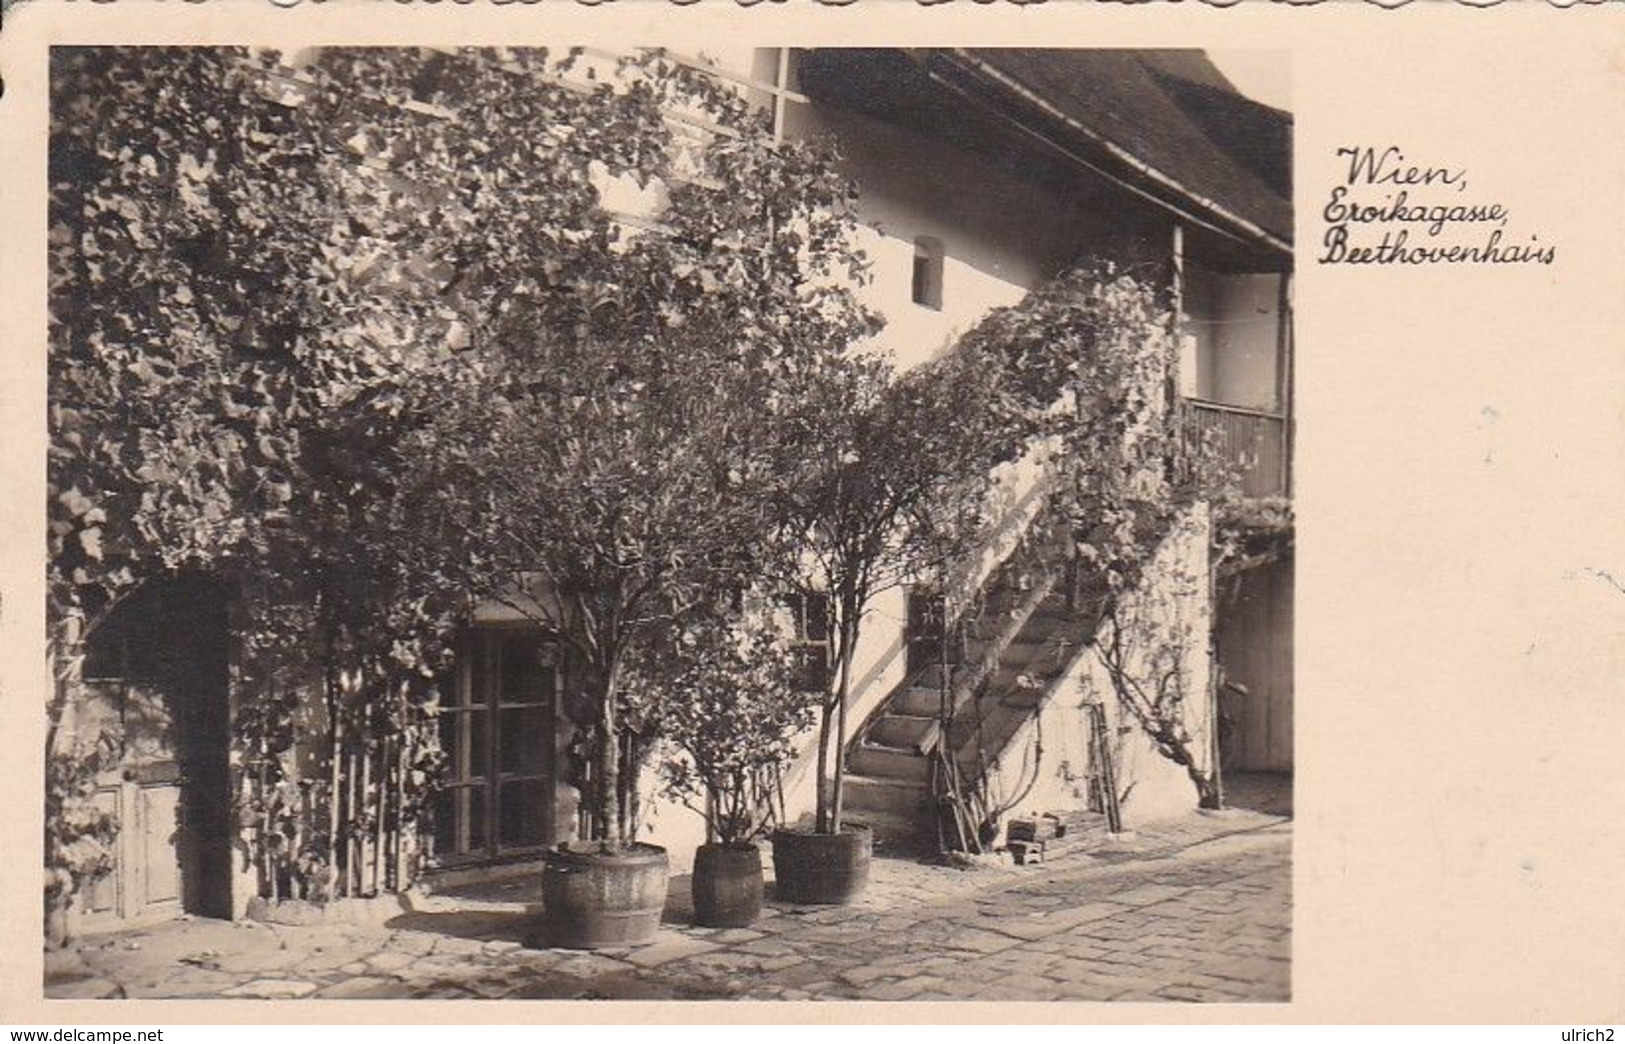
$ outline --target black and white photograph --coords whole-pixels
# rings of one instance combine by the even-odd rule
[[[1274,1002],[1293,999],[1294,558],[1293,57],[1287,50],[732,46],[706,47],[53,46],[49,54],[47,600],[43,993],[46,998]]]

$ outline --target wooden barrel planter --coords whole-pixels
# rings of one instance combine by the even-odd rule
[[[692,876],[692,892],[696,925],[722,928],[747,927],[758,919],[762,907],[764,880],[760,851],[754,843],[721,844],[705,844],[697,849]]]
[[[604,851],[596,844],[563,844],[544,855],[543,880],[545,939],[550,947],[590,950],[638,945],[651,941],[658,931],[667,896],[669,861],[665,848],[638,842],[618,850]]]
[[[843,904],[854,900],[867,885],[873,848],[873,834],[867,827],[848,825],[837,835],[784,830],[776,831],[772,838],[777,897],[788,902],[811,904]]]

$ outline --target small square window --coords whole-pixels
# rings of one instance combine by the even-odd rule
[[[914,303],[936,310],[941,310],[943,298],[944,252],[941,241],[933,237],[923,236],[916,238],[913,265],[912,298]]]

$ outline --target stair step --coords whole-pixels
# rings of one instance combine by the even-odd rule
[[[939,724],[935,717],[906,716],[894,713],[886,713],[873,722],[865,734],[865,741],[870,745],[922,754],[927,752],[934,746],[940,731]]]
[[[905,751],[861,744],[851,752],[848,761],[849,770],[857,775],[923,783],[929,783],[931,758]]]
[[[941,710],[942,695],[939,688],[915,685],[900,691],[894,696],[888,708],[888,712],[903,715],[935,718]]]
[[[848,775],[844,782],[844,806],[855,815],[873,812],[923,818],[934,803],[927,782],[857,775]]]
[[[1055,646],[1049,642],[1028,640],[1025,627],[1021,634],[1004,649],[1000,656],[1000,667],[1008,666],[1025,667],[1033,664],[1053,660],[1057,651]]]
[[[934,843],[934,829],[926,815],[900,815],[893,813],[854,810],[843,811],[843,823],[869,827],[874,836],[874,846],[877,854],[885,855],[906,852],[913,853],[922,850],[927,844]]]
[[[1037,709],[1042,703],[1047,693],[1048,685],[1041,687],[1023,687],[1015,688],[1003,695],[998,702],[1001,707],[1030,711]]]
[[[1034,610],[1023,626],[1020,637],[1023,641],[1048,642],[1072,629],[1077,623],[1076,617],[1065,609],[1064,605],[1058,601],[1053,605],[1046,601]]]

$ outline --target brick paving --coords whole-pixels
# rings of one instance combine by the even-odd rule
[[[383,927],[298,927],[188,919],[87,939],[46,956],[47,997],[716,999],[803,1000],[1024,1000],[1284,1002],[1290,998],[1290,820],[1275,813],[1229,811],[1155,825],[1134,837],[1064,854],[1036,867],[993,863],[962,869],[877,858],[871,887],[860,902],[844,907],[799,907],[773,902],[750,929],[713,930],[691,927],[679,880],[665,926],[652,945],[590,954],[525,946],[536,925],[533,881],[483,901],[431,896]]]

